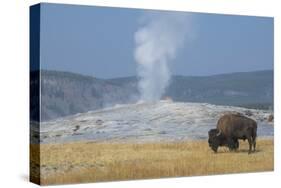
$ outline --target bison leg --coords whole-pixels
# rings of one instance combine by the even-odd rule
[[[231,151],[236,150],[236,146],[237,144],[236,140],[235,140],[231,138],[230,137],[227,141],[229,150]]]
[[[253,141],[254,153],[256,150],[256,132],[254,132],[253,135]]]
[[[253,150],[254,153],[256,150],[256,138],[252,138]]]
[[[234,143],[235,141],[235,147],[234,149],[236,152],[239,147],[239,143],[238,139],[235,139]]]
[[[248,136],[250,137],[247,137],[247,138],[249,145],[249,149],[248,153],[249,155],[252,151],[252,146],[253,144],[252,137]]]

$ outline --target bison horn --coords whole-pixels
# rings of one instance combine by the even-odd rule
[[[218,136],[221,134],[221,130],[219,130],[219,132],[215,135]]]

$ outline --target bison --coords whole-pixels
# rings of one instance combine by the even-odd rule
[[[224,115],[218,120],[216,129],[211,129],[208,133],[209,137],[208,141],[209,145],[214,152],[217,152],[218,147],[221,146],[225,146],[229,147],[230,150],[235,150],[239,148],[239,144],[238,140],[241,139],[246,140],[247,138],[249,145],[249,149],[248,153],[250,154],[252,152],[252,148],[253,146],[253,151],[255,151],[256,145],[257,127],[257,123],[253,120],[240,114],[226,114],[228,115]]]

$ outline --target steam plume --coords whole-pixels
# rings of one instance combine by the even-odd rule
[[[178,49],[182,47],[185,41],[186,36],[189,24],[188,14],[184,13],[161,13],[157,14],[153,14],[145,15],[142,19],[143,23],[141,27],[136,31],[135,36],[135,60],[137,64],[137,72],[140,79],[138,86],[142,101],[156,101],[160,99],[169,83],[171,75],[169,67],[173,60],[176,56]]]

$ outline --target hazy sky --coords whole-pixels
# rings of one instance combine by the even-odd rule
[[[43,4],[41,8],[41,67],[44,69],[67,71],[89,75],[101,78],[109,78],[136,75],[136,64],[134,58],[135,43],[134,42],[134,34],[138,29],[140,25],[140,19],[146,11],[135,9],[113,8],[86,6],[78,6],[51,4]],[[273,69],[273,18],[208,14],[192,13],[189,16],[189,38],[185,43],[183,48],[179,50],[176,57],[171,64],[172,73],[178,75],[210,75],[222,73],[251,71],[258,70]],[[162,11],[155,11],[160,14]]]

